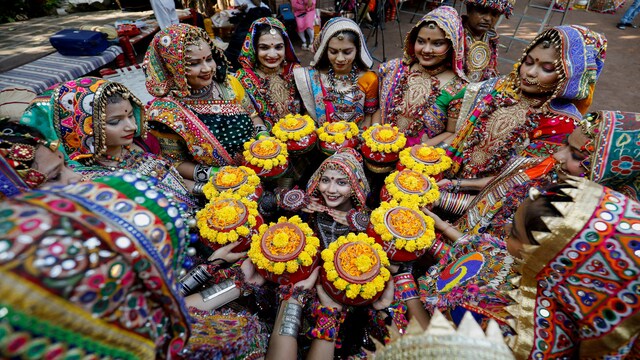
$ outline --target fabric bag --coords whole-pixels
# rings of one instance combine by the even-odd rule
[[[71,29],[63,29],[50,37],[50,43],[61,55],[70,56],[94,56],[102,53],[109,45],[109,44],[104,33],[95,31]]]

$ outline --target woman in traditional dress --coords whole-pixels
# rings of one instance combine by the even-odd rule
[[[456,136],[448,150],[454,161],[451,173],[462,178],[478,178],[497,175],[514,155],[521,155],[547,157],[557,151],[585,113],[592,100],[595,83],[602,69],[605,55],[606,39],[601,35],[581,26],[571,25],[555,27],[540,34],[528,45],[520,61],[515,65],[512,73],[506,76],[471,85],[467,89],[460,115]]]
[[[395,59],[380,65],[380,112],[374,118],[374,122],[388,123],[398,127],[407,137],[407,146],[423,143],[434,145],[453,137],[461,103],[467,82],[463,64],[464,54],[463,28],[456,10],[447,6],[442,6],[427,14],[410,30],[405,39],[403,59]]]
[[[48,106],[50,110],[47,121],[30,122],[50,133],[49,128],[53,128],[54,140],[61,142],[64,152],[73,164],[74,171],[82,175],[84,181],[111,174],[120,169],[134,170],[143,175],[159,179],[158,187],[174,195],[190,208],[196,206],[188,188],[193,188],[194,183],[190,181],[186,183],[177,171],[168,161],[145,150],[134,142],[134,138],[145,139],[147,131],[143,105],[124,85],[98,78],[84,77],[61,84],[54,89]]]
[[[245,89],[255,108],[269,130],[280,119],[289,114],[300,114],[301,106],[293,78],[293,69],[299,66],[299,61],[295,53],[285,27],[280,21],[274,18],[262,18],[255,21],[251,26],[245,40],[239,59],[242,68],[237,71],[236,76]]]
[[[640,142],[632,140],[638,138],[640,131],[636,123],[638,114],[608,111],[587,114],[580,124],[568,138],[568,143],[551,156],[544,158],[533,158],[517,157],[476,196],[467,193],[443,191],[436,207],[462,217],[453,224],[457,231],[475,233],[488,233],[500,238],[505,237],[504,226],[510,223],[518,206],[525,199],[530,187],[545,187],[562,179],[568,174],[575,176],[585,177],[624,193],[633,199],[637,199],[640,186],[640,162],[634,156],[640,149]],[[453,183],[463,184],[474,180],[454,180]],[[447,183],[446,188],[453,188]],[[455,237],[450,240],[455,241]]]
[[[26,191],[46,185],[65,185],[80,181],[81,177],[66,165],[63,155],[59,150],[60,141],[49,141],[35,129],[3,119],[0,123],[0,175],[4,175],[0,179],[0,199]]]
[[[533,216],[520,212],[516,213],[512,232],[521,241],[506,243],[511,253],[523,259],[518,269],[521,275],[517,291],[510,293],[514,304],[506,309],[515,319],[513,326],[517,334],[510,345],[518,358],[596,358],[637,359],[640,355],[639,339],[640,327],[640,304],[637,291],[640,260],[638,253],[638,234],[640,230],[639,203],[618,192],[580,178],[568,181],[570,185],[561,185],[532,193],[524,205],[543,209]]]
[[[340,17],[329,20],[323,27],[319,36],[312,67],[295,69],[294,75],[297,87],[307,112],[315,121],[319,127],[326,122],[348,121],[357,123],[361,128],[370,125],[372,115],[378,108],[378,79],[375,72],[369,70],[373,64],[372,58],[367,48],[365,39],[358,25],[352,20]]]
[[[189,319],[177,286],[177,279],[186,250],[186,222],[178,204],[156,187],[156,181],[129,173],[47,190],[37,190],[0,201],[0,220],[4,225],[2,245],[0,252],[0,305],[3,315],[0,320],[3,331],[3,345],[0,349],[0,357],[6,359],[28,357],[37,358],[72,358],[173,359],[179,355],[189,336]]]
[[[237,164],[235,156],[243,151],[242,146],[258,132],[266,129],[239,81],[234,77],[227,74],[227,61],[222,51],[215,46],[205,31],[199,28],[183,24],[170,26],[156,34],[145,56],[144,67],[146,75],[146,88],[155,98],[148,107],[148,119],[151,132],[159,139],[163,155],[174,160],[176,168],[184,178],[203,183],[207,181],[216,167]]]

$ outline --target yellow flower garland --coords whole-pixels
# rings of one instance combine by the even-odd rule
[[[404,148],[406,144],[406,137],[397,127],[387,124],[381,125],[377,124],[368,128],[362,135],[365,141],[365,143],[372,151],[388,153],[398,152]]]
[[[433,243],[435,236],[434,220],[420,211],[416,206],[401,206],[394,200],[388,202],[382,202],[378,208],[372,212],[370,220],[375,232],[386,242],[393,242],[396,249],[405,250],[409,252],[420,251],[430,247]],[[396,232],[403,231],[399,234],[395,234],[390,230],[385,221],[387,216],[394,227]],[[397,210],[392,214],[387,215],[392,210]]]
[[[357,124],[354,122],[337,121],[339,122],[327,123],[323,124],[323,126],[317,129],[318,136],[321,141],[329,143],[334,143],[340,145],[348,139],[350,139],[359,134],[359,130]]]
[[[245,151],[243,153],[245,160],[251,164],[257,166],[266,170],[270,170],[275,167],[286,164],[288,155],[286,145],[276,138],[272,137],[264,137],[257,140],[253,139],[245,143],[244,146]],[[253,146],[254,142],[257,145]]]
[[[299,140],[315,131],[315,122],[310,116],[297,114],[295,115],[288,114],[277,122],[272,128],[272,132],[277,139],[284,142],[291,140],[299,141]]]
[[[440,196],[439,188],[433,178],[416,171],[408,169],[401,171],[396,171],[392,173],[385,178],[385,186],[392,198],[396,200],[402,205],[407,202],[419,207],[434,203]],[[424,182],[429,182],[428,191],[422,191]],[[397,186],[396,182],[399,182],[404,189]],[[407,190],[415,192],[413,193],[407,192]]]
[[[350,233],[346,236],[342,236],[328,246],[328,248],[322,251],[321,256],[324,262],[323,268],[326,272],[328,280],[340,291],[345,291],[347,298],[354,299],[359,295],[364,299],[372,299],[378,292],[383,291],[390,276],[388,268],[390,265],[387,255],[379,244],[375,243],[375,240],[364,233],[356,234]],[[370,281],[364,284],[359,284],[351,283],[340,277],[336,269],[335,261],[340,261],[343,269],[350,272],[350,274],[356,275],[368,272],[376,264],[377,259],[373,254],[374,250],[380,260],[380,269],[378,274]],[[349,243],[354,244],[338,258],[336,258],[336,252],[341,246]]]
[[[262,252],[262,239],[269,228],[275,224],[274,222],[269,225],[264,224],[259,227],[259,234],[253,235],[251,246],[248,252],[248,256],[256,267],[278,275],[285,273],[283,272],[293,273],[297,271],[299,267],[310,266],[313,262],[313,257],[317,254],[320,244],[319,238],[315,237],[310,227],[297,216],[294,216],[288,219],[285,217],[279,217],[277,224],[286,223],[299,228],[305,236],[305,245],[297,258],[292,260],[279,262],[268,259]],[[290,244],[292,233],[287,227],[284,227],[272,232],[270,243],[266,245],[271,249],[275,249],[280,255],[284,255],[290,252],[297,247]],[[297,245],[301,239],[298,239]]]
[[[256,188],[260,183],[260,179],[256,174],[254,170],[244,166],[224,166],[215,174],[211,178],[203,187],[203,191],[207,199],[210,200],[218,196],[223,192],[230,192],[238,195],[241,197],[245,197],[254,193]]]
[[[257,203],[235,194],[224,192],[218,197],[214,198],[202,209],[196,213],[197,224],[201,236],[213,243],[223,245],[236,241],[241,237],[245,237],[249,235],[252,229],[256,224],[256,217],[258,216]],[[244,223],[239,224],[240,217],[245,215],[245,211],[247,218]],[[229,230],[224,228],[236,225],[234,229]]]
[[[451,158],[446,155],[446,150],[439,148],[434,148],[423,144],[419,144],[412,147],[402,150],[399,155],[400,163],[410,169],[428,175],[437,175],[449,169],[452,164]],[[417,159],[410,153],[415,147],[418,157]]]

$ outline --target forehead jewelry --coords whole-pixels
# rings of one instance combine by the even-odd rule
[[[338,35],[336,36],[338,40],[342,40],[340,41],[344,40],[344,34],[342,33],[338,33],[340,34],[336,34]]]
[[[272,36],[274,39],[276,36],[277,32],[272,26],[269,31],[269,32]]]

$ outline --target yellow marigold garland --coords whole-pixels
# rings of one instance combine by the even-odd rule
[[[324,262],[323,268],[326,272],[328,280],[340,291],[345,291],[347,298],[354,299],[359,295],[364,299],[371,299],[378,293],[384,290],[386,283],[389,279],[390,275],[388,268],[390,265],[387,255],[379,244],[375,243],[375,240],[364,233],[357,234],[349,233],[348,235],[339,237],[338,239],[330,244],[328,248],[322,251],[321,256]],[[365,273],[372,268],[377,260],[373,254],[373,250],[377,253],[381,264],[379,272],[372,280],[364,284],[360,284],[350,283],[346,280],[340,277],[336,269],[335,261],[341,261],[341,264],[349,265],[342,268],[356,275]],[[341,254],[340,258],[336,258],[336,252],[343,244],[356,243],[348,251]]]
[[[338,121],[339,122],[328,123],[328,122],[316,130],[320,140],[324,142],[330,143],[334,143],[340,145],[348,139],[350,139],[359,134],[359,129],[356,123],[352,122]]]
[[[253,234],[251,246],[248,252],[248,256],[256,267],[278,275],[283,274],[285,271],[289,273],[295,273],[300,267],[309,266],[313,263],[313,257],[317,254],[320,243],[319,239],[315,237],[311,228],[296,215],[288,219],[285,217],[279,217],[277,224],[284,223],[290,223],[299,228],[305,236],[305,245],[296,259],[280,262],[271,260],[265,257],[262,251],[262,239],[268,229],[277,223],[272,223],[268,225],[264,224],[259,227],[259,233],[254,235]],[[274,249],[280,255],[290,253],[294,250],[302,239],[299,239],[297,243],[293,244],[290,240],[293,233],[285,227],[274,231],[271,235],[270,244],[266,244],[270,249]]]
[[[428,145],[419,144],[401,151],[399,155],[400,163],[410,169],[428,175],[434,175],[439,174],[449,169],[452,164],[451,158],[446,155],[445,149],[429,147]],[[428,159],[422,162],[414,158],[411,153],[413,148],[417,149],[418,156],[424,153],[426,158],[432,157],[437,159],[432,163],[428,163]]]
[[[375,232],[385,241],[389,242],[393,241],[396,249],[405,250],[409,252],[421,251],[431,246],[435,238],[435,234],[434,221],[431,217],[427,216],[415,206],[399,206],[397,201],[393,200],[389,202],[382,202],[378,208],[372,212],[370,220]],[[388,212],[397,208],[398,210],[395,215],[395,219],[390,219],[397,222],[394,227],[398,230],[404,231],[406,236],[414,239],[409,239],[399,236],[395,236],[389,229],[385,221]],[[422,222],[418,221],[421,219],[424,221],[424,230],[420,236],[415,236],[420,233],[419,228],[423,226]]]
[[[391,153],[398,152],[404,148],[406,144],[406,137],[397,127],[387,124],[381,125],[377,124],[368,128],[362,135],[365,141],[365,143],[372,151],[377,152]]]
[[[236,241],[241,237],[245,237],[249,235],[252,229],[256,224],[256,217],[258,216],[257,203],[235,194],[224,192],[219,196],[214,198],[202,209],[196,213],[197,224],[201,236],[211,242],[222,245]],[[246,208],[247,218],[245,222],[238,225],[235,229],[229,230],[222,229],[223,227],[232,225],[238,222],[239,218],[245,210],[237,206],[239,202]],[[214,227],[220,226],[220,229]]]
[[[439,189],[435,180],[431,177],[410,169],[406,169],[402,171],[396,171],[392,173],[385,178],[385,185],[388,192],[392,198],[398,201],[400,205],[407,203],[411,206],[421,207],[435,202],[440,196]],[[425,192],[419,190],[424,181],[429,181],[429,190]],[[416,191],[416,193],[410,193],[405,191],[397,186],[396,180],[406,189]]]
[[[217,173],[213,175],[203,188],[203,191],[207,199],[210,200],[218,196],[223,192],[230,192],[238,195],[241,197],[245,197],[254,193],[256,188],[260,183],[260,179],[256,174],[254,170],[244,166],[223,166]]]
[[[277,139],[284,142],[291,140],[299,141],[299,140],[315,131],[315,122],[310,116],[297,114],[296,115],[288,114],[277,122],[272,128],[272,132]]]
[[[255,139],[245,142],[244,147],[245,151],[243,153],[245,160],[251,164],[257,166],[266,170],[270,170],[275,167],[286,164],[288,154],[286,145],[276,138],[272,137],[265,137],[257,140]],[[252,144],[256,143],[258,144],[252,148]]]

